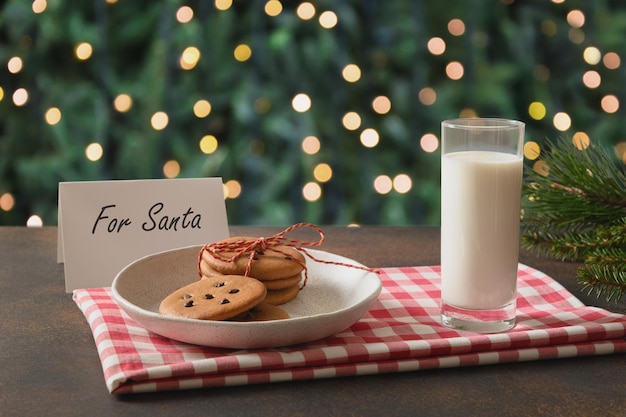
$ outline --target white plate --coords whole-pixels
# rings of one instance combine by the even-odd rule
[[[295,299],[282,306],[290,315],[290,319],[262,322],[237,322],[197,320],[166,316],[157,312],[162,299],[175,290],[198,279],[197,268],[197,259],[201,246],[193,246],[154,254],[138,259],[121,270],[114,280],[112,286],[113,297],[120,307],[133,319],[150,331],[175,340],[205,346],[227,348],[260,348],[285,346],[317,340],[337,333],[351,326],[364,315],[380,293],[382,284],[377,274],[360,269],[341,265],[329,265],[314,261],[305,255],[309,277],[306,286]],[[350,259],[319,250],[307,250],[317,259],[359,266],[363,266]]]

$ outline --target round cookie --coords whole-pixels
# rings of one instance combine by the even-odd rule
[[[161,314],[194,319],[207,320],[222,320],[231,318],[249,310],[263,301],[266,295],[266,287],[259,281],[255,279],[238,275],[220,275],[222,276],[206,277],[180,288],[164,298],[160,305],[159,310]]]
[[[294,285],[294,286],[282,289],[276,290],[267,290],[266,296],[264,302],[274,305],[281,305],[286,303],[290,301],[295,298],[298,294],[300,290],[299,285]]]
[[[304,255],[295,248],[288,246],[281,245],[274,248],[263,251],[257,250],[254,255],[249,275],[262,280],[269,280],[287,278],[299,273],[304,269],[305,261]],[[227,261],[237,253],[233,250],[227,250],[219,252],[219,256],[215,256],[203,247],[201,254],[201,260],[200,265],[202,269],[202,259],[209,268],[222,274],[227,274],[241,275],[245,274],[247,263],[248,265],[250,253],[243,254],[233,262]],[[257,239],[253,237],[232,237],[216,243],[216,245],[240,242],[251,242]]]
[[[247,322],[252,321],[267,321],[287,319],[291,317],[289,315],[286,311],[279,307],[268,303],[263,302],[244,313],[230,320],[235,321]]]
[[[299,284],[302,279],[301,273],[294,275],[295,276],[280,279],[272,280],[259,280],[265,285],[268,290],[276,290],[288,288]]]

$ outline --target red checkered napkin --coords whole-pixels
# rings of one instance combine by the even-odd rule
[[[442,326],[439,319],[439,267],[384,268],[380,270],[383,289],[377,301],[362,319],[343,332],[319,341],[290,347],[254,350],[233,350],[201,347],[178,342],[150,333],[127,316],[112,299],[109,288],[74,290],[74,300],[85,316],[91,328],[102,365],[107,389],[115,394],[263,383],[283,381],[409,371],[432,368],[442,368],[626,352],[626,316],[584,305],[558,283],[541,272],[524,265],[519,265],[517,326],[507,333],[483,334],[452,330]]]

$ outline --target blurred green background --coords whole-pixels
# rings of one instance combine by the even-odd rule
[[[62,181],[220,176],[223,180],[230,224],[284,225],[302,221],[324,224],[439,224],[439,123],[446,118],[481,116],[513,118],[527,122],[526,164],[539,164],[545,139],[566,136],[581,142],[592,141],[614,149],[617,158],[624,160],[626,148],[624,108],[626,75],[622,61],[626,56],[626,2],[614,0],[423,0],[252,1],[104,0],[80,1],[46,0],[7,0],[0,8],[0,225],[21,225],[41,219],[44,225],[56,225],[58,183]]]

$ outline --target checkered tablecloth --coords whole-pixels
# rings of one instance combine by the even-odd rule
[[[201,347],[178,342],[150,333],[127,316],[112,299],[110,288],[75,289],[73,297],[90,325],[101,362],[107,388],[112,394],[189,389],[196,388],[411,371],[423,369],[468,366],[626,352],[626,316],[586,306],[550,277],[528,266],[519,265],[517,325],[507,333],[483,334],[452,330],[442,326],[439,319],[440,267],[384,268],[380,270],[383,289],[378,299],[367,314],[350,328],[336,335],[314,342],[290,347],[254,350],[233,350]]]

